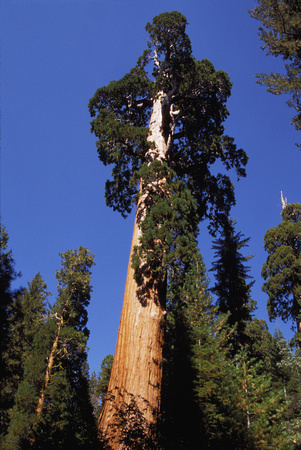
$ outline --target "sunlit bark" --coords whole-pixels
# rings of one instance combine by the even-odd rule
[[[164,326],[166,295],[166,279],[151,279],[153,274],[148,274],[143,281],[143,286],[137,284],[131,263],[134,247],[138,245],[141,234],[141,223],[145,215],[147,195],[142,191],[137,208],[125,289],[124,299],[115,354],[108,391],[107,398],[99,420],[99,429],[101,438],[108,444],[108,448],[117,449],[125,448],[125,441],[130,439],[130,435],[140,435],[136,438],[148,443],[155,442],[156,438],[153,433],[160,410],[161,396],[162,364],[162,351],[164,339]],[[149,140],[155,143],[155,148],[150,150],[146,160],[150,163],[155,159],[165,160],[169,136],[164,122],[168,122],[169,108],[163,108],[167,96],[160,92],[154,101],[149,128]]]
[[[45,392],[48,386],[50,379],[51,374],[58,345],[58,342],[60,337],[61,327],[62,329],[64,323],[63,319],[63,315],[59,319],[57,334],[53,343],[51,351],[49,356],[48,359],[45,376],[45,380],[40,396],[36,410],[37,414],[40,415],[42,411],[45,399]]]

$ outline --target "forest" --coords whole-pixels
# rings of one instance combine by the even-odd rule
[[[97,89],[88,105],[99,162],[110,168],[111,174],[104,187],[106,204],[124,217],[135,214],[133,235],[115,355],[108,354],[99,365],[100,372],[90,371],[88,361],[88,310],[93,289],[92,280],[95,255],[83,245],[60,253],[61,266],[56,270],[57,292],[50,293],[40,271],[24,286],[17,287],[19,276],[10,243],[9,230],[1,223],[0,246],[1,302],[0,331],[1,360],[0,381],[0,447],[7,450],[30,449],[232,449],[301,449],[301,203],[289,203],[281,191],[281,214],[279,223],[266,230],[263,240],[266,257],[259,282],[266,295],[269,319],[291,323],[293,339],[287,339],[279,327],[272,335],[266,322],[256,314],[257,302],[252,297],[253,278],[250,273],[253,255],[245,256],[250,240],[239,229],[231,210],[236,205],[235,182],[247,176],[249,156],[225,132],[224,123],[229,115],[227,102],[231,95],[232,84],[227,72],[216,69],[209,59],[197,60],[193,54],[193,45],[186,31],[188,21],[182,13],[173,11],[159,14],[146,24],[147,47],[127,74]],[[256,79],[269,93],[289,97],[288,104],[295,112],[290,126],[301,129],[300,85],[301,61],[301,5],[299,0],[259,0],[249,15],[260,23],[259,34],[263,50],[283,60],[284,73],[258,74]],[[206,267],[198,240],[200,228],[208,226],[214,256],[210,270]]]

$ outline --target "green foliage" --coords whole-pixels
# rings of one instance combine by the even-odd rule
[[[272,374],[272,367],[273,363],[271,354],[273,349],[273,338],[268,329],[267,324],[265,320],[254,317],[252,320],[246,323],[245,333],[245,337],[244,350],[246,350],[248,357],[253,359],[257,363],[262,363],[263,370],[266,375],[271,376]]]
[[[245,264],[251,257],[246,257],[239,251],[247,245],[249,238],[242,239],[243,235],[239,232],[235,233],[235,221],[226,219],[219,239],[215,240],[212,248],[215,250],[215,260],[212,265],[212,271],[214,271],[216,282],[212,290],[217,296],[217,302],[220,313],[229,313],[228,322],[231,327],[235,326],[236,330],[233,336],[233,343],[236,350],[246,342],[245,329],[246,325],[251,319],[251,313],[254,309],[254,303],[250,298],[251,287],[255,281],[247,283],[249,269]]]
[[[9,236],[4,227],[1,227],[0,234],[0,438],[6,432],[8,424],[8,417],[7,412],[8,408],[12,406],[14,393],[11,392],[10,385],[10,379],[11,375],[9,367],[10,339],[9,329],[10,325],[10,309],[14,301],[14,297],[19,293],[12,288],[12,284],[20,275],[15,270],[15,265],[11,250],[8,249]]]
[[[135,67],[119,81],[112,81],[108,86],[98,89],[89,103],[89,108],[91,116],[96,118],[91,121],[91,132],[94,132],[97,138],[97,150],[99,158],[105,165],[114,165],[112,172],[112,180],[106,180],[106,199],[107,205],[120,212],[124,217],[131,212],[133,197],[137,192],[137,186],[130,185],[133,174],[139,167],[140,162],[150,146],[147,140],[148,131],[147,126],[151,103],[143,101],[151,97],[152,82],[148,80],[144,69]]]
[[[89,399],[87,355],[86,346],[89,333],[87,326],[87,313],[86,309],[89,304],[91,291],[91,268],[94,263],[94,258],[90,251],[80,246],[79,251],[73,250],[61,254],[62,260],[62,269],[57,271],[58,287],[58,297],[49,315],[47,322],[40,327],[34,338],[31,351],[25,363],[24,376],[16,394],[15,405],[11,412],[11,420],[8,434],[5,441],[4,449],[33,448],[97,448],[95,424]],[[42,412],[38,415],[37,408],[41,395],[45,395]],[[54,357],[54,363],[50,367],[49,360]],[[49,375],[49,382],[46,375],[47,371]]]
[[[285,408],[282,423],[282,428],[287,438],[288,444],[297,449],[301,444],[301,422],[300,418],[301,396],[300,382],[301,368],[301,357],[299,348],[294,350],[288,341],[284,337],[280,330],[276,329],[273,339],[273,347],[271,352],[272,360],[272,384],[282,391],[283,398],[285,402]]]
[[[166,336],[164,350],[162,399],[162,427],[161,431],[163,448],[174,449],[198,448],[205,443],[205,438],[201,424],[201,414],[195,390],[199,382],[199,373],[200,365],[196,362],[195,345],[199,343],[199,336],[194,335],[198,326],[202,327],[207,320],[211,302],[211,298],[207,291],[208,283],[204,264],[200,254],[193,257],[193,263],[188,271],[183,271],[181,277],[185,279],[179,286],[178,279],[179,274],[171,272],[169,277],[166,328]],[[205,351],[206,343],[200,347]],[[206,364],[207,358],[202,361]],[[207,331],[207,327],[204,336]]]
[[[111,372],[113,361],[113,355],[107,355],[103,360],[101,364],[100,371],[98,375],[94,372],[92,373],[89,384],[90,384],[90,394],[91,402],[93,406],[93,413],[97,422],[101,412],[106,398]]]
[[[154,144],[147,141],[149,121],[153,103],[159,91],[165,92],[165,99],[162,105],[164,118],[162,124],[166,141],[170,145],[164,161],[175,173],[176,177],[184,182],[195,198],[197,203],[199,220],[207,216],[211,218],[213,229],[217,224],[219,216],[234,203],[233,187],[229,177],[220,173],[216,175],[212,174],[210,168],[219,159],[227,169],[234,168],[239,176],[245,176],[246,154],[235,146],[233,139],[224,134],[223,122],[229,114],[225,105],[231,90],[231,84],[226,73],[222,71],[215,71],[214,66],[207,60],[197,61],[192,57],[190,41],[184,30],[188,20],[181,14],[176,11],[158,15],[145,27],[150,36],[149,47],[139,59],[137,66],[121,79],[99,89],[89,103],[90,113],[93,118],[91,131],[96,134],[99,158],[105,165],[113,164],[112,179],[106,182],[106,197],[108,205],[121,212],[124,216],[130,212],[138,191],[137,171],[143,177],[142,165],[149,162],[149,150]]]
[[[261,364],[255,362],[252,358],[248,358],[245,351],[241,350],[236,356],[233,362],[232,376],[234,383],[234,387],[228,400],[230,429],[234,430],[236,434],[242,442],[245,441],[245,448],[280,448],[285,440],[282,434],[281,421],[284,409],[281,393],[271,389],[271,379],[262,372]]]
[[[14,399],[19,383],[23,380],[25,363],[30,356],[35,336],[46,320],[47,316],[46,299],[48,294],[46,285],[39,272],[28,285],[28,289],[23,289],[14,299],[9,309],[9,345],[6,362],[7,362],[8,378],[6,381],[6,389],[10,392],[11,398],[11,402],[7,409],[12,408]]]
[[[192,255],[196,250],[196,238],[198,227],[197,205],[191,192],[183,181],[179,180],[174,171],[170,169],[166,163],[156,160],[149,165],[144,164],[138,174],[143,179],[142,192],[147,191],[148,205],[148,211],[141,225],[142,233],[140,245],[136,247],[133,257],[133,266],[135,270],[137,280],[141,279],[146,266],[155,277],[159,275],[164,278],[168,269],[181,270],[189,265]]]
[[[46,320],[48,312],[47,307],[47,297],[49,293],[47,290],[47,286],[39,272],[23,291],[15,298],[10,311],[10,331],[11,353],[17,352],[15,358],[12,358],[24,368],[24,362],[30,353],[34,338],[37,332]],[[16,372],[16,368],[11,371]]]
[[[263,264],[262,275],[265,281],[262,288],[269,296],[268,303],[268,309],[269,315],[272,320],[278,317],[285,321],[289,319],[297,320],[297,325],[301,319],[300,313],[301,301],[301,206],[298,202],[286,206],[282,212],[282,221],[279,225],[268,230],[265,235],[264,240],[264,247],[268,254],[267,261]]]
[[[272,93],[277,95],[282,94],[291,94],[291,98],[287,103],[297,111],[297,115],[293,118],[292,122],[298,130],[301,129],[300,88],[301,64],[301,45],[300,41],[301,25],[301,6],[299,0],[257,0],[258,5],[254,9],[250,11],[252,17],[260,21],[262,25],[259,29],[259,35],[264,44],[262,48],[267,51],[267,55],[281,56],[285,63],[286,75],[275,73],[257,75],[258,81],[262,85],[267,86],[267,90]]]
[[[177,89],[180,83],[184,82],[184,74],[193,68],[193,61],[191,55],[192,52],[190,40],[185,31],[186,26],[188,23],[186,18],[180,12],[174,11],[170,13],[163,13],[155,17],[151,23],[147,23],[145,29],[149,34],[148,49],[155,49],[155,56],[154,54],[155,63],[152,74],[156,81],[156,86],[157,90],[163,90],[167,92],[172,89]]]

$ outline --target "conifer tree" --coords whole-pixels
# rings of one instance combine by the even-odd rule
[[[228,322],[231,327],[235,326],[236,328],[233,338],[234,350],[238,349],[240,345],[244,344],[246,340],[245,331],[246,324],[251,321],[251,313],[254,309],[254,303],[250,297],[251,287],[255,281],[248,283],[247,279],[251,277],[248,274],[250,268],[244,264],[253,256],[243,256],[240,250],[247,245],[249,238],[243,239],[243,235],[239,232],[235,233],[235,221],[227,219],[223,225],[221,237],[214,241],[213,249],[215,250],[215,260],[212,265],[212,271],[214,271],[216,282],[212,290],[215,295],[216,293],[219,311],[223,313],[229,313]]]
[[[117,417],[134,402],[139,417],[142,413],[144,434],[148,438],[157,419],[161,401],[162,353],[164,338],[163,324],[166,313],[166,285],[173,266],[184,268],[189,266],[191,254],[195,251],[199,220],[209,217],[212,231],[218,226],[221,216],[228,212],[234,201],[233,187],[228,176],[222,173],[213,174],[210,167],[219,159],[227,170],[234,167],[238,176],[245,176],[246,153],[236,147],[232,138],[224,134],[223,122],[228,115],[226,102],[231,90],[229,78],[225,72],[216,70],[209,60],[198,61],[192,56],[191,43],[186,31],[187,20],[181,13],[175,11],[158,15],[146,27],[149,37],[149,47],[139,59],[137,65],[119,81],[113,81],[107,86],[98,89],[89,104],[92,129],[97,138],[97,149],[100,160],[106,165],[113,165],[112,178],[106,182],[106,203],[126,217],[137,201],[137,210],[121,320],[108,395],[100,420],[100,432],[112,448],[120,448],[122,437],[118,434],[121,430],[117,423]]]
[[[14,300],[10,308],[9,331],[10,347],[8,353],[8,362],[10,377],[9,383],[12,390],[15,394],[19,382],[23,379],[24,369],[25,362],[31,353],[34,337],[46,320],[47,316],[47,307],[46,300],[48,295],[47,286],[39,272],[28,285],[28,288],[23,289],[19,294],[15,296]]]
[[[206,270],[201,255],[197,255],[189,271],[172,278],[168,286],[167,303],[166,335],[163,356],[162,407],[161,443],[163,448],[174,449],[200,448],[205,442],[205,437],[201,425],[201,412],[196,391],[199,387],[199,364],[201,360],[196,352],[196,346],[201,345],[204,352],[211,352],[206,345],[208,341],[208,330],[207,325],[210,320],[211,297],[209,293]],[[186,280],[179,289],[178,276]],[[200,340],[200,332],[207,336],[201,344]],[[206,330],[202,329],[206,321]]]
[[[252,17],[260,21],[262,25],[259,29],[259,35],[264,44],[262,48],[267,51],[268,55],[280,56],[285,62],[286,75],[278,73],[262,74],[257,75],[258,83],[267,87],[267,91],[277,95],[282,94],[290,94],[291,98],[287,103],[296,110],[297,114],[292,120],[297,130],[301,129],[300,79],[301,73],[301,45],[300,41],[301,27],[301,6],[299,0],[257,0],[258,5],[254,9],[250,11]]]
[[[7,429],[8,423],[8,418],[7,411],[12,406],[13,398],[10,387],[9,382],[10,375],[8,363],[8,354],[10,346],[9,337],[9,327],[10,309],[14,298],[17,293],[13,288],[12,283],[21,275],[16,272],[14,260],[12,255],[12,251],[8,249],[8,243],[9,237],[4,227],[1,227],[0,234],[0,441]]]
[[[232,379],[232,390],[228,388],[229,383],[228,379],[224,384],[225,390],[222,395],[224,395],[226,400],[229,394],[227,405],[226,423],[229,427],[229,443],[232,443],[233,447],[250,449],[257,448],[281,448],[286,442],[286,437],[283,433],[281,423],[285,406],[282,400],[283,398],[280,391],[272,388],[272,383],[271,378],[264,373],[261,368],[262,362],[256,363],[254,359],[248,357],[245,350],[241,349],[236,355],[232,363],[232,370],[230,376]]]
[[[274,387],[282,392],[285,408],[282,420],[282,429],[287,438],[287,443],[294,448],[298,448],[301,444],[301,389],[300,385],[301,365],[301,357],[299,348],[294,348],[290,342],[285,339],[279,328],[276,328],[273,338],[273,345],[271,350],[272,366],[272,382]]]
[[[247,322],[245,332],[245,340],[244,349],[248,357],[253,359],[257,363],[262,363],[262,369],[264,373],[268,376],[272,376],[272,359],[271,354],[272,352],[274,339],[268,329],[268,326],[265,320],[254,317],[251,322]]]
[[[112,367],[113,359],[113,355],[107,355],[103,360],[101,364],[100,371],[97,375],[94,371],[91,375],[90,380],[90,394],[91,402],[93,406],[93,412],[96,419],[98,420],[106,398],[110,377]]]
[[[301,204],[297,203],[287,204],[282,211],[282,221],[277,227],[273,227],[266,232],[264,239],[264,247],[268,254],[267,261],[263,264],[262,275],[265,281],[262,288],[268,295],[268,311],[270,319],[273,320],[279,317],[286,322],[289,318],[295,321],[297,334],[301,332]],[[297,335],[297,339],[300,339],[300,335]]]
[[[87,327],[87,308],[89,304],[91,291],[91,268],[94,263],[93,255],[86,248],[80,247],[78,251],[74,250],[65,252],[62,256],[62,269],[57,271],[58,287],[58,296],[47,321],[35,336],[32,351],[25,364],[24,377],[18,388],[15,405],[11,413],[11,420],[4,449],[33,448],[97,448],[94,432],[94,422],[91,405],[89,400],[87,355],[86,346],[89,333]]]
[[[199,422],[195,432],[199,443],[191,448],[213,448],[221,439],[223,435],[220,420],[220,386],[223,380],[228,378],[228,366],[227,361],[230,351],[230,339],[231,331],[228,326],[227,321],[227,315],[223,314],[219,314],[217,308],[213,305],[211,295],[209,295],[208,282],[207,278],[203,279],[196,276],[201,274],[200,269],[202,260],[199,264],[189,272],[185,286],[185,293],[187,301],[186,318],[188,326],[188,334],[190,339],[191,347],[190,357],[192,366],[194,370],[194,386],[195,398],[198,404],[197,419]]]

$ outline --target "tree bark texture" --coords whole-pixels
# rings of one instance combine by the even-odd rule
[[[155,448],[155,428],[160,410],[162,370],[162,351],[164,339],[164,327],[166,295],[166,288],[165,281],[152,279],[152,274],[147,274],[142,286],[137,284],[131,263],[134,247],[138,245],[141,234],[140,224],[145,216],[146,198],[142,191],[138,202],[125,289],[124,299],[113,365],[108,390],[107,398],[99,420],[99,429],[100,437],[108,448],[113,449],[132,448],[133,443],[140,448]],[[149,140],[154,142],[156,147],[149,152],[147,160],[151,162],[156,158],[162,159],[166,156],[167,140],[164,136],[162,106],[164,98],[163,94],[155,98],[149,129]]]

